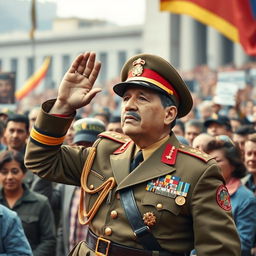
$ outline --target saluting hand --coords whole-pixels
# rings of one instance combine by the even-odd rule
[[[59,114],[70,115],[74,113],[76,109],[80,108],[89,104],[90,102],[101,89],[99,88],[93,88],[94,83],[98,76],[101,67],[101,63],[95,61],[96,55],[94,52],[86,52],[86,53],[79,55],[73,62],[69,70],[65,74],[61,83],[58,90],[58,94],[57,99],[55,103],[50,112],[51,113]]]

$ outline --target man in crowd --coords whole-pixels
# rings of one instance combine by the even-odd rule
[[[100,63],[95,61],[95,54],[90,52],[77,57],[64,77],[59,88],[57,99],[45,102],[33,128],[26,153],[26,166],[44,178],[82,187],[79,215],[80,222],[89,225],[87,238],[75,246],[70,255],[159,255],[180,256],[189,255],[191,249],[195,248],[198,256],[211,256],[215,255],[236,256],[240,255],[240,244],[231,212],[230,199],[223,178],[215,161],[208,155],[180,144],[171,130],[177,118],[183,117],[191,110],[193,102],[189,90],[175,69],[165,60],[158,56],[147,54],[140,54],[128,59],[121,72],[121,82],[113,87],[116,94],[122,97],[121,118],[124,135],[111,132],[101,133],[93,147],[87,148],[82,147],[76,148],[61,145],[77,109],[87,105],[102,90],[93,86],[100,70]]]
[[[192,119],[185,123],[185,134],[184,136],[189,143],[189,145],[192,145],[194,138],[199,135],[199,134],[203,132],[204,127],[202,122],[198,120]]]
[[[207,131],[207,133],[213,136],[222,135],[226,135],[232,138],[232,129],[229,118],[225,116],[221,115],[218,115],[214,113],[211,117],[204,122],[204,125]]]

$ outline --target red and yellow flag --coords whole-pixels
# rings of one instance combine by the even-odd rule
[[[241,43],[245,51],[249,55],[256,55],[256,0],[161,0],[161,10],[169,11],[178,14],[186,14],[191,16],[201,22],[205,24],[213,27],[221,33],[232,41]]]
[[[51,57],[46,57],[41,67],[29,78],[28,79],[24,84],[15,94],[17,100],[21,100],[37,87],[42,80],[43,80],[46,75],[51,61]]]

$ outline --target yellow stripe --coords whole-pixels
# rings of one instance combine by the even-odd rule
[[[222,18],[211,12],[201,7],[194,3],[188,2],[175,1],[171,1],[167,2],[163,1],[160,7],[162,11],[165,10],[175,13],[180,14],[186,14],[191,16],[201,22],[207,25],[209,25],[213,27],[232,41],[237,42],[239,41],[239,37],[238,30],[235,26]]]
[[[173,95],[173,91],[169,89],[165,86],[159,82],[153,79],[148,78],[144,77],[133,77],[129,78],[125,81],[130,81],[135,80],[133,81],[139,80],[146,81],[151,83],[159,87],[165,91],[169,94]]]
[[[30,134],[31,138],[32,138],[36,141],[42,144],[53,146],[62,144],[64,140],[65,136],[58,138],[45,135],[42,134],[38,132],[33,128],[32,129]]]

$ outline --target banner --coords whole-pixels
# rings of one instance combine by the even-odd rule
[[[16,91],[15,95],[17,100],[21,100],[37,87],[42,80],[43,80],[46,75],[51,61],[51,57],[46,57],[41,67],[30,77],[18,91]]]
[[[200,22],[213,27],[221,33],[232,41],[240,43],[248,55],[256,55],[256,0],[160,0],[161,2],[160,7],[162,11],[169,11],[178,14],[186,14],[191,16]]]

